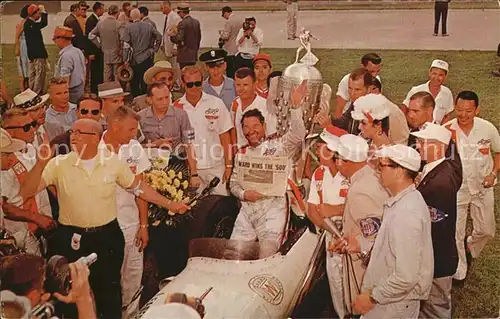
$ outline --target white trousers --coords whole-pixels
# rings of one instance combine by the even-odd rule
[[[125,241],[124,259],[121,271],[122,301],[122,307],[128,306],[122,313],[122,319],[134,318],[139,309],[140,296],[132,302],[133,297],[141,287],[141,283],[143,271],[143,253],[139,251],[139,247],[135,247],[135,237],[138,230],[138,225],[135,227],[130,227],[126,229],[121,229],[124,235]]]
[[[421,302],[420,318],[436,318],[443,319],[447,318],[451,319],[451,299],[452,279],[451,275],[447,277],[437,278],[433,279],[432,285],[429,297],[429,299]]]
[[[242,205],[236,220],[230,240],[249,241],[253,241],[258,240],[261,248],[260,256],[265,257],[274,254],[279,248],[282,242],[286,225],[288,220],[286,197],[271,197],[252,202],[242,201]]]
[[[405,319],[418,318],[420,305],[420,300],[404,300],[395,303],[383,304],[385,305],[378,304],[370,311],[366,314],[360,317],[363,319]]]
[[[211,180],[215,177],[219,177],[220,181],[216,188],[212,191],[212,194],[216,195],[229,196],[229,192],[227,188],[227,184],[226,183],[222,183],[222,178],[225,170],[225,166],[226,165],[222,164],[220,165],[215,167],[204,169],[198,169],[198,174],[202,181],[207,185],[209,184]]]
[[[485,246],[495,235],[494,197],[494,193],[492,188],[483,190],[485,191],[471,196],[469,189],[465,188],[459,191],[457,195],[457,214],[456,237],[456,241],[459,257],[459,261],[457,271],[453,277],[458,280],[462,280],[466,277],[467,269],[466,257],[464,243],[467,217],[469,210],[472,221],[473,227],[472,235],[467,238],[467,244],[473,258],[477,258]]]
[[[343,256],[339,254],[329,252],[328,247],[333,237],[328,233],[326,235],[326,268],[330,291],[334,308],[340,319],[343,319],[345,315],[345,305],[343,285]]]

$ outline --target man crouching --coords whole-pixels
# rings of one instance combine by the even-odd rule
[[[287,168],[290,168],[292,163],[291,159],[300,148],[306,132],[303,122],[300,108],[292,110],[291,126],[286,134],[280,137],[274,135],[266,136],[265,119],[261,112],[256,109],[248,110],[242,117],[241,121],[243,132],[249,144],[239,150],[235,158],[235,168],[232,174],[230,184],[231,192],[241,200],[241,208],[231,236],[231,240],[254,241],[258,239],[260,247],[260,259],[274,254],[282,243],[288,218],[287,209],[287,202],[284,191],[282,196],[266,196],[255,189],[245,188],[238,176],[239,161],[245,156],[260,157],[286,157]]]

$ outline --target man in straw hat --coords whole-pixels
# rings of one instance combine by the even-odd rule
[[[85,58],[81,50],[74,47],[71,42],[74,36],[72,29],[67,27],[57,26],[54,32],[53,41],[60,50],[54,73],[54,77],[62,77],[68,79],[69,87],[69,101],[75,105],[79,98],[83,95],[85,86],[86,66]]]
[[[143,79],[147,86],[151,85],[155,83],[164,83],[168,88],[171,93],[174,83],[174,71],[169,61],[158,61],[150,68],[144,73]],[[136,105],[138,111],[150,107],[146,99],[146,94],[143,94],[134,98],[134,102]]]
[[[45,47],[41,30],[48,25],[48,15],[43,5],[30,4],[28,8],[28,18],[24,24],[24,28],[23,29],[25,34],[27,46],[28,56],[30,63],[29,87],[38,94],[44,93],[45,87],[45,80],[47,68],[47,62],[48,54]]]
[[[3,220],[5,228],[12,234],[16,241],[18,248],[32,254],[40,256],[44,253],[39,238],[44,230],[49,230],[55,227],[55,223],[50,214],[52,214],[47,192],[46,190],[34,196],[29,198],[25,201],[17,195],[21,184],[26,180],[29,171],[34,167],[37,160],[36,150],[30,145],[19,139],[11,138],[7,130],[15,132],[21,130],[32,124],[20,125],[14,125],[10,118],[17,117],[20,122],[23,118],[25,121],[30,119],[27,111],[18,109],[13,109],[14,112],[23,112],[22,115],[8,115],[9,118],[6,130],[0,128],[0,193],[1,197],[6,199],[6,206],[7,218]],[[33,129],[29,128],[32,137]]]
[[[108,117],[112,113],[119,107],[125,105],[125,97],[129,95],[129,93],[124,91],[121,85],[116,81],[112,82],[106,82],[98,85],[98,96],[102,99],[103,103],[102,112],[104,119]],[[103,128],[106,129],[106,127]]]
[[[190,16],[190,8],[188,3],[183,2],[178,4],[177,11],[182,20],[178,23],[177,29],[168,30],[172,43],[177,44],[178,57],[177,61],[180,65],[181,69],[189,65],[195,65],[198,57],[198,52],[200,47],[201,37],[201,30],[199,21]]]

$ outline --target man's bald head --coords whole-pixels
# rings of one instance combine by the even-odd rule
[[[75,121],[72,127],[73,131],[79,130],[79,131],[84,132],[88,132],[95,133],[99,138],[102,134],[102,125],[98,122],[94,120],[90,119],[80,119],[76,121]]]

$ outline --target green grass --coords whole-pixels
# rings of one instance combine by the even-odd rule
[[[427,70],[431,61],[436,58],[444,59],[450,63],[450,75],[447,84],[455,94],[464,89],[473,89],[480,95],[481,116],[493,123],[496,127],[500,127],[500,78],[494,77],[490,73],[494,68],[498,68],[498,59],[494,52],[456,51],[413,51],[391,50],[376,50],[383,58],[383,70],[381,74],[385,95],[398,104],[404,99],[405,95],[411,86],[425,82],[427,78]],[[500,192],[497,186],[495,207],[497,224],[497,236],[485,249],[480,257],[473,264],[464,288],[453,290],[454,318],[470,318],[499,317],[500,285],[499,275],[500,271]],[[314,50],[320,61],[317,66],[322,73],[326,82],[335,90],[339,80],[359,64],[359,56],[371,50]],[[3,72],[7,86],[12,94],[18,92],[18,81],[12,45],[5,45],[3,53]],[[281,70],[294,61],[295,50],[289,49],[266,49],[265,52],[272,55],[275,70]],[[57,55],[57,49],[53,46],[48,46],[52,66]]]

